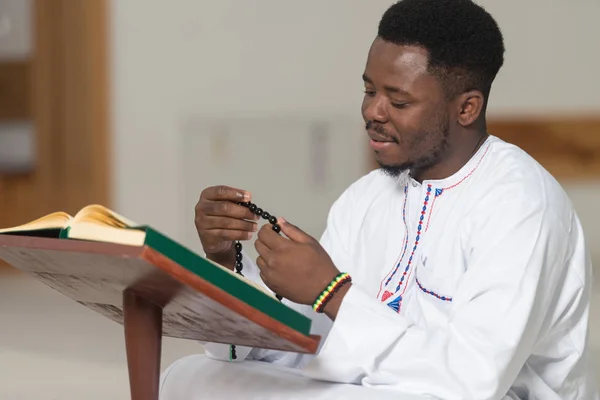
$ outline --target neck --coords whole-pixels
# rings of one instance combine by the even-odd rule
[[[411,177],[420,183],[426,180],[433,180],[444,179],[458,172],[473,156],[483,144],[489,135],[485,131],[472,136],[466,143],[461,143],[450,148],[448,154],[434,165],[430,167],[418,170],[411,171]]]

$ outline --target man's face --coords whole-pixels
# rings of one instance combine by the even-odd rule
[[[436,78],[428,73],[428,56],[426,51],[420,47],[394,45],[377,38],[370,49],[363,78],[365,85],[365,94],[362,106],[362,113],[370,139],[370,146],[374,150],[377,162],[390,175],[397,176],[403,171],[409,169],[416,174],[433,166],[443,158],[447,150],[447,142],[450,129],[449,109],[440,84]]]

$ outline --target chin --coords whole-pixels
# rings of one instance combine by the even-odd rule
[[[381,166],[381,171],[386,175],[392,178],[397,178],[401,176],[408,169],[405,169],[393,166]]]
[[[376,160],[382,171],[387,175],[394,178],[397,178],[412,167],[411,163],[407,162],[401,163],[392,163],[386,162],[377,158]]]

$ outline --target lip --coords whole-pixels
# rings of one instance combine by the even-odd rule
[[[371,140],[375,142],[384,143],[393,143],[393,140],[387,137],[381,135],[372,130],[368,130],[368,135]]]
[[[369,145],[373,150],[378,151],[384,151],[388,149],[394,145],[394,142],[389,141],[387,142],[381,142],[370,139],[369,141]]]
[[[394,142],[380,142],[376,140],[371,139],[370,141],[369,139],[369,147],[376,151],[384,151],[388,149],[393,146],[394,146]]]
[[[394,145],[394,141],[386,137],[380,135],[374,131],[368,129],[368,135],[370,139],[369,145],[373,150],[378,151],[384,151],[388,148]]]

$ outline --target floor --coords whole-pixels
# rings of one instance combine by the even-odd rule
[[[73,302],[43,285],[17,272],[0,272],[0,399],[14,400],[29,399],[44,400],[98,399],[126,400],[129,396],[122,327]],[[163,369],[177,358],[202,352],[201,346],[194,342],[165,338],[163,345]],[[599,318],[592,318],[591,335],[596,355],[593,360],[600,366],[600,313],[594,312]],[[594,298],[593,310],[600,308],[600,289]]]
[[[100,400],[112,400],[129,399],[127,371],[122,327],[73,302],[60,294],[18,272],[1,272],[0,277],[0,399],[15,400],[27,399],[46,400],[69,400],[73,399]],[[163,369],[179,357],[202,352],[202,347],[196,342],[165,338],[163,342]]]

